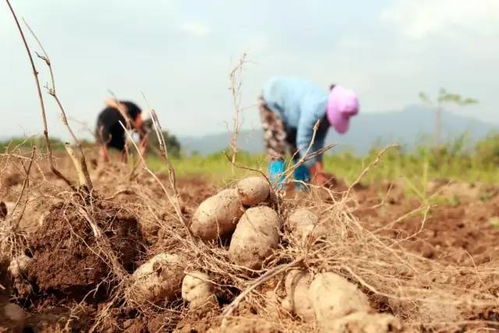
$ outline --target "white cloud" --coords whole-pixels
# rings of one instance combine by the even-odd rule
[[[211,28],[208,26],[204,24],[200,23],[183,23],[180,29],[187,33],[193,35],[193,36],[202,37],[206,36],[211,33]]]
[[[468,0],[396,0],[394,4],[384,10],[381,15],[382,21],[394,24],[406,34],[415,38],[423,38],[431,35],[445,33],[443,34],[459,33],[463,31],[472,32],[482,35],[495,36],[499,35],[499,0],[478,0],[474,1]]]

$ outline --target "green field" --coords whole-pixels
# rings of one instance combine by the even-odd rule
[[[409,181],[417,183],[434,179],[441,179],[499,184],[499,134],[492,134],[472,146],[467,145],[463,138],[457,139],[440,148],[420,147],[412,151],[407,152],[401,149],[393,148],[385,152],[377,165],[369,170],[363,181],[368,182],[383,180],[405,179]],[[179,176],[209,175],[216,180],[228,179],[252,172],[233,166],[224,153],[218,153],[207,156],[195,155],[194,156],[173,158],[172,162]],[[358,176],[379,154],[382,149],[372,149],[370,153],[365,156],[359,156],[346,152],[334,154],[325,154],[324,161],[326,169],[336,176],[344,179],[349,183],[354,181]],[[242,152],[237,155],[237,164],[242,166],[260,170],[265,172],[267,165],[265,155],[249,154]],[[163,162],[155,156],[149,156],[148,161],[151,168],[158,171],[167,170]]]
[[[471,182],[478,182],[499,184],[499,133],[493,133],[474,144],[469,144],[463,136],[439,148],[434,148],[423,146],[410,151],[397,148],[393,148],[385,152],[375,167],[371,168],[362,181],[368,183],[381,180],[398,180],[402,179],[414,184],[422,184],[433,179],[442,179]],[[205,156],[197,155],[172,157],[172,162],[179,177],[192,177],[199,176],[208,177],[217,182],[226,181],[252,172],[238,166],[243,166],[265,172],[267,167],[266,157],[262,154],[250,154],[243,152],[238,153],[236,161],[238,167],[231,164],[225,153],[222,152]],[[362,171],[367,166],[380,154],[381,148],[374,148],[364,156],[357,156],[351,153],[345,152],[333,154],[329,153],[324,156],[325,167],[328,171],[350,183],[354,181]],[[44,142],[41,138],[29,139],[15,139],[0,143],[0,151],[4,153],[30,149],[31,146],[37,146],[40,150],[44,150]],[[152,170],[160,172],[166,171],[166,164],[156,154],[148,154],[147,161]],[[63,146],[59,140],[53,140],[54,150],[59,151]]]

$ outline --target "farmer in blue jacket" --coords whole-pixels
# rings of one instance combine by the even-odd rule
[[[317,185],[324,185],[331,181],[332,177],[325,172],[322,161],[322,154],[318,154],[323,146],[330,125],[340,134],[345,133],[349,127],[350,118],[358,113],[359,109],[358,100],[354,92],[337,85],[331,85],[329,92],[307,81],[293,78],[271,78],[264,87],[259,102],[259,106],[267,151],[269,159],[269,169],[270,177],[273,182],[282,183],[285,169],[284,158],[288,146],[295,162],[299,162],[305,154],[305,162],[294,170],[294,179],[299,182],[311,182]],[[314,126],[318,122],[318,126],[314,140]]]

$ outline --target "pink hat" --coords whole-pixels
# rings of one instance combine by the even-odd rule
[[[337,85],[330,91],[328,98],[327,111],[327,117],[330,123],[338,133],[344,134],[349,128],[350,117],[355,116],[359,110],[359,103],[356,94],[351,90],[350,90]]]

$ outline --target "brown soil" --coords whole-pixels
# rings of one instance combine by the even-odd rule
[[[137,266],[157,252],[175,251],[188,236],[162,189],[150,176],[140,170],[133,176],[118,165],[114,164],[91,172],[99,194],[90,203],[88,197],[69,193],[60,183],[55,184],[53,177],[35,172],[30,182],[29,200],[20,203],[28,208],[19,226],[26,234],[27,243],[26,254],[35,260],[26,273],[26,279],[16,281],[15,288],[11,289],[6,277],[6,263],[0,266],[0,284],[6,287],[3,297],[22,305],[29,314],[24,326],[43,332],[63,331],[66,327],[73,331],[88,331],[98,318],[102,319],[97,331],[116,332],[169,332],[175,330],[182,332],[219,332],[221,323],[220,311],[206,315],[191,314],[180,299],[164,308],[154,308],[143,311],[119,298],[113,291],[118,281],[124,281]],[[441,265],[486,269],[496,272],[499,265],[499,229],[490,223],[491,219],[499,216],[499,194],[496,187],[483,189],[479,186],[462,185],[447,188],[440,183],[434,191],[441,190],[440,200],[432,200],[428,210],[417,197],[406,195],[403,184],[380,184],[367,186],[357,185],[353,192],[357,203],[348,206],[364,228],[390,239],[395,247],[404,249]],[[264,308],[270,304],[268,296],[259,298],[263,307],[241,304],[238,316],[228,321],[225,332],[281,332],[285,326],[278,320],[290,315]],[[181,201],[181,214],[188,221],[199,203],[218,191],[214,185],[200,178],[179,179],[177,184]],[[499,275],[495,273],[481,281],[470,274],[454,276],[448,282],[466,290],[479,284],[482,292],[499,297]],[[234,282],[225,275],[225,271],[212,272],[212,277],[218,281],[217,294],[221,308],[232,301],[244,288],[226,285]],[[460,321],[486,321],[478,324],[491,330],[499,328],[499,307],[479,308]],[[24,177],[17,174],[11,177],[3,174],[0,201],[15,201],[20,194]],[[394,313],[399,305],[364,288],[377,311]],[[219,261],[227,260],[220,245],[205,248]],[[262,294],[279,289],[280,279],[268,281],[271,288],[263,286],[257,291]],[[249,283],[259,275],[245,275],[239,270],[234,279]],[[429,313],[449,318],[452,309],[434,308]],[[186,267],[199,259],[199,254],[187,253]],[[430,289],[439,276],[429,278],[426,288]],[[161,180],[169,191],[168,178],[160,175]],[[275,321],[264,315],[265,311],[274,315]],[[467,326],[459,326],[462,331],[473,327],[473,323]],[[292,331],[306,326],[288,326]],[[443,325],[442,332],[454,331]],[[310,201],[309,194],[298,194]],[[439,328],[424,328],[428,331],[438,331]],[[98,317],[104,313],[105,319]]]
[[[43,294],[52,294],[58,297],[68,297],[80,300],[99,285],[99,293],[89,296],[89,298],[100,296],[100,293],[106,294],[107,288],[111,287],[113,270],[112,255],[116,256],[119,265],[129,272],[133,272],[143,250],[142,246],[143,241],[137,219],[125,210],[110,203],[100,201],[94,202],[90,211],[86,210],[75,200],[53,206],[37,231],[28,239],[30,254],[35,262],[28,270],[27,275],[36,292]],[[102,235],[96,237],[91,222],[99,228]],[[111,252],[107,249],[109,243]]]
[[[383,230],[383,234],[387,235],[396,240],[401,240],[400,244],[406,248],[427,258],[436,259],[466,265],[486,264],[499,258],[499,228],[493,226],[490,222],[493,217],[499,216],[499,194],[485,189],[483,193],[477,192],[475,197],[470,198],[468,193],[454,193],[452,197],[443,196],[444,202],[432,204],[425,218],[424,213],[425,207],[406,218],[399,218],[421,207],[421,202],[415,198],[404,196],[402,189],[392,184],[390,193],[379,192],[379,188],[370,187],[356,192],[361,205],[355,213],[370,230]],[[458,200],[449,204],[450,199]],[[384,204],[380,205],[384,199]]]

